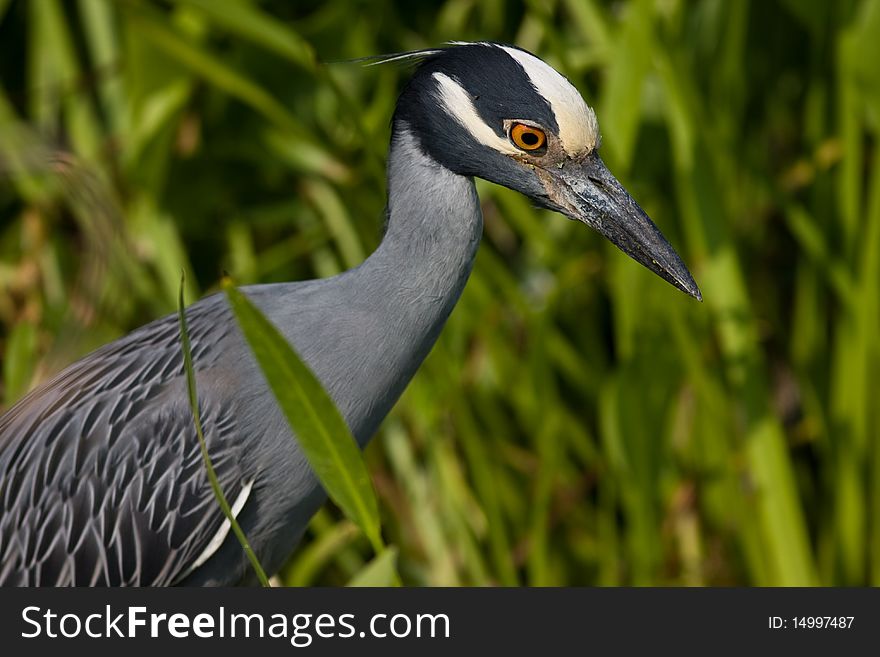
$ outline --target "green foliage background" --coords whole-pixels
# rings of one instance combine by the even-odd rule
[[[328,276],[358,263],[379,243],[384,207],[384,159],[390,118],[406,67],[323,62],[438,45],[446,40],[500,40],[530,48],[566,74],[596,108],[604,138],[603,158],[675,245],[701,285],[705,302],[699,305],[618,253],[583,226],[533,208],[515,192],[479,183],[487,228],[473,276],[439,343],[365,454],[379,494],[385,537],[398,548],[401,579],[411,585],[751,585],[880,585],[880,116],[880,7],[877,2],[599,0],[270,1],[0,0],[0,347],[3,407],[86,352],[160,315],[174,311],[181,268],[187,270],[189,300],[216,289],[224,269],[242,284]],[[329,504],[313,521],[307,539],[280,575],[287,584],[338,584],[351,580],[372,556],[366,539]]]

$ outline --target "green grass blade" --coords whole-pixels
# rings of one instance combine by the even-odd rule
[[[257,576],[262,586],[266,587],[270,586],[268,579],[249,543],[243,531],[238,523],[220,486],[208,451],[202,428],[199,409],[197,392],[184,304],[184,295],[185,279],[182,275],[180,289],[178,310],[182,349],[184,360],[189,398],[192,414],[204,461],[208,478],[217,501],[252,565]]]
[[[313,538],[309,542],[305,542],[297,551],[295,560],[283,574],[283,581],[286,586],[297,587],[314,586],[320,581],[319,576],[326,567],[347,547],[351,545],[363,536],[361,530],[353,523],[347,520],[329,526],[323,533],[315,533]]]
[[[152,12],[133,7],[128,7],[137,18],[138,34],[175,60],[213,85],[250,106],[280,127],[298,134],[302,131],[295,117],[273,96],[262,87],[225,63],[222,59],[211,52],[194,44],[183,35],[165,24]]]
[[[175,0],[176,2],[194,7],[203,12],[213,22],[227,30],[277,53],[308,72],[314,70],[316,63],[315,54],[310,44],[301,37],[291,28],[249,2],[237,0],[219,3],[208,0]]]
[[[8,337],[8,342],[5,352],[5,358],[2,363],[3,389],[6,405],[10,405],[27,392],[32,376],[37,354],[37,333],[33,324],[29,322],[23,321],[14,327]]]
[[[359,449],[347,425],[330,397],[315,376],[277,329],[269,321],[229,280],[225,280],[223,286],[231,307],[265,377],[313,469],[330,497],[363,531],[378,554],[384,546],[381,538],[377,499]]]
[[[396,585],[396,563],[398,551],[396,547],[389,547],[384,550],[350,580],[347,586],[352,587],[387,587]]]
[[[619,36],[618,49],[627,55],[611,59],[609,68],[607,88],[603,96],[600,116],[604,131],[614,135],[614,140],[608,139],[607,150],[619,175],[627,171],[631,163],[641,116],[640,103],[644,78],[650,62],[652,42],[651,24],[654,4],[649,0],[638,0],[628,6],[624,23]]]

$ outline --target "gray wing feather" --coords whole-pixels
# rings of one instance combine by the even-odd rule
[[[223,519],[206,478],[202,457],[186,398],[176,317],[171,316],[144,327],[81,360],[14,406],[0,422],[0,585],[164,585],[174,583],[216,534]],[[211,456],[226,497],[234,500],[245,482],[238,450],[235,401],[211,383],[218,355],[231,325],[221,298],[211,297],[188,309],[195,365],[205,385],[199,390],[203,422]]]

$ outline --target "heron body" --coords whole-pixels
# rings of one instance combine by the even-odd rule
[[[599,137],[594,114],[566,79],[535,56],[505,45],[462,44],[420,53],[421,63],[399,100],[393,121],[388,166],[387,227],[379,248],[358,267],[329,279],[246,287],[246,294],[284,334],[327,389],[361,446],[367,443],[428,354],[465,286],[482,235],[482,217],[473,179],[478,176],[523,192],[536,203],[592,225],[638,261],[697,298],[697,286],[669,244],[602,164],[597,153]],[[187,399],[176,315],[143,327],[83,358],[25,397],[0,418],[0,585],[227,585],[250,581],[250,567],[216,504],[207,481]],[[325,495],[281,413],[222,296],[214,295],[189,306],[187,313],[206,439],[222,487],[266,572],[276,572],[294,548]]]

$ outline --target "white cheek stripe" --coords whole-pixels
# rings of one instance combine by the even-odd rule
[[[475,140],[500,152],[514,155],[520,152],[506,139],[498,136],[492,128],[483,121],[474,106],[470,96],[454,79],[441,72],[434,72],[433,77],[438,83],[439,99],[447,112],[472,135]]]
[[[559,137],[566,152],[570,155],[579,155],[594,149],[598,139],[598,124],[593,110],[585,103],[577,89],[563,76],[544,62],[528,53],[511,47],[501,46],[503,50],[522,66],[538,93],[549,101],[559,128]]]

